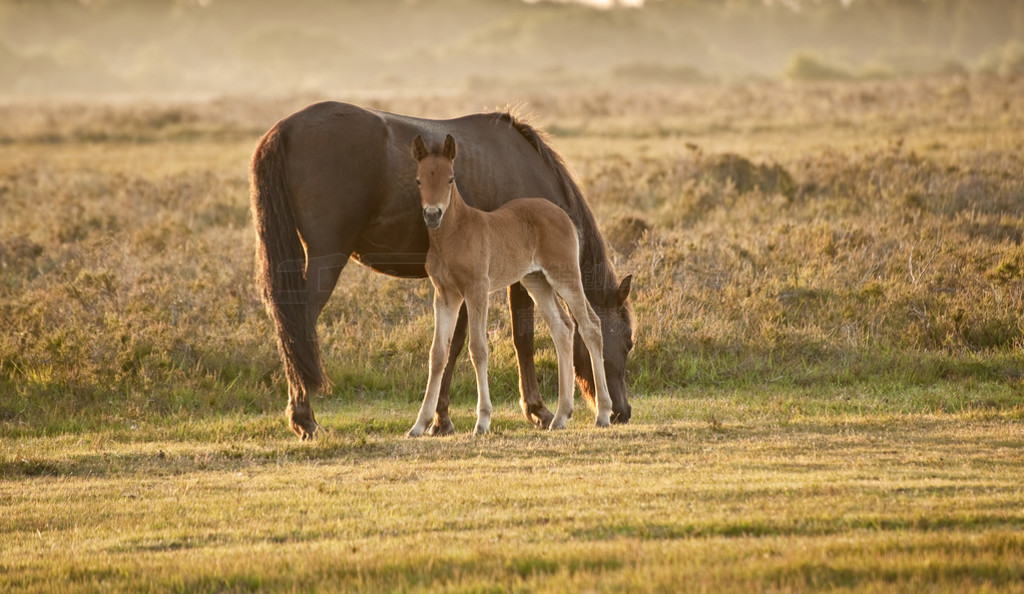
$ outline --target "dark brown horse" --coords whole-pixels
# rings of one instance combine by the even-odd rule
[[[488,212],[520,196],[544,196],[565,210],[579,231],[581,243],[580,267],[587,299],[601,319],[605,368],[612,402],[612,422],[626,423],[631,415],[624,378],[626,355],[632,347],[632,318],[627,302],[631,277],[617,281],[592,214],[580,190],[563,161],[538,130],[509,113],[476,114],[443,121],[413,118],[332,101],[308,106],[276,123],[258,143],[251,164],[251,205],[257,233],[258,280],[265,305],[274,321],[289,387],[287,415],[294,431],[303,439],[313,437],[317,427],[309,396],[327,389],[315,324],[350,256],[379,272],[406,278],[424,278],[428,239],[415,180],[416,164],[409,156],[409,145],[417,134],[438,145],[449,131],[466,144],[455,170],[465,202]],[[508,289],[514,341],[520,375],[521,406],[528,421],[546,428],[554,417],[540,398],[533,361],[534,304],[527,291],[518,282]],[[459,315],[430,434],[447,434],[455,431],[448,412],[451,375],[466,338],[466,308]],[[595,408],[594,380],[588,353],[578,333],[573,343],[577,381],[586,400]]]

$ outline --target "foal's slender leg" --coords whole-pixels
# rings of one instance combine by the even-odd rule
[[[427,431],[430,436],[442,436],[454,434],[455,429],[450,417],[449,407],[450,403],[450,388],[457,360],[466,342],[467,320],[467,311],[464,303],[460,309],[450,346],[447,364],[442,375],[440,391],[433,423]]]
[[[529,275],[521,281],[528,289],[549,328],[555,348],[558,362],[558,401],[553,420],[549,425],[550,429],[564,429],[567,421],[572,416],[574,391],[573,338],[573,327],[571,321],[559,305],[551,285],[540,275]]]
[[[508,300],[512,323],[513,340],[519,372],[520,405],[528,421],[540,428],[549,428],[553,415],[545,406],[540,393],[535,371],[534,356],[534,303],[526,289],[519,282],[508,287]]]
[[[468,328],[470,353],[476,374],[478,393],[477,420],[475,431],[477,435],[486,434],[489,430],[492,408],[489,392],[488,373],[488,350],[486,330],[488,293],[485,288],[471,296],[467,295]]]
[[[441,385],[441,378],[447,362],[450,345],[462,299],[453,295],[445,297],[435,287],[434,308],[435,328],[430,352],[429,375],[423,403],[417,417],[417,421],[407,434],[408,437],[417,437],[422,435],[430,424],[435,414]]]
[[[597,413],[596,418],[596,425],[600,427],[609,427],[612,405],[606,377],[603,356],[603,338],[600,319],[587,300],[583,290],[581,279],[578,275],[573,281],[561,280],[556,277],[549,278],[558,293],[562,297],[576,321],[579,332],[589,352],[595,380]]]

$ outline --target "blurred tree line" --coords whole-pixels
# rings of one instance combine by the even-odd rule
[[[1015,62],[1024,52],[1024,1],[1006,0],[650,0],[641,8],[619,5],[607,10],[566,2],[505,0],[201,0],[0,0],[0,92],[161,91],[232,91],[408,87],[456,84],[604,81],[682,82],[706,78],[784,75],[796,56],[831,65],[815,72],[898,76],[974,72],[1017,76]]]

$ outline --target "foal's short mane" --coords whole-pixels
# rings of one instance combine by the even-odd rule
[[[549,143],[547,133],[533,126],[512,107],[506,107],[499,115],[500,119],[507,120],[537,151],[554,174],[564,194],[567,213],[575,224],[580,235],[581,263],[585,291],[593,303],[595,297],[606,299],[605,295],[593,295],[597,289],[614,291],[619,284],[610,263],[604,243],[589,205],[576,180],[562,156]]]

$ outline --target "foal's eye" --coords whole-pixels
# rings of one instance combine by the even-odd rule
[[[415,182],[417,186],[421,186],[422,184],[421,180],[420,179],[416,179]]]
[[[453,175],[452,177],[449,178],[448,182],[450,185],[454,183],[455,179]]]

